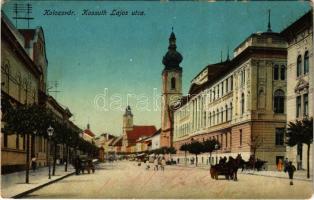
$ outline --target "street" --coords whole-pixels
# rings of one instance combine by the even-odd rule
[[[294,180],[294,185],[290,187],[288,179],[250,175],[238,174],[238,182],[225,180],[222,175],[219,180],[214,180],[210,178],[208,170],[176,166],[166,166],[165,171],[154,171],[152,167],[148,170],[145,169],[145,163],[138,167],[136,162],[124,161],[119,162],[100,164],[94,174],[87,174],[76,176],[74,175],[36,191],[23,198],[220,198],[229,199],[244,198],[248,199],[257,198],[276,198],[280,199],[287,198],[291,199],[296,198],[306,199],[310,198],[313,191],[311,181]]]

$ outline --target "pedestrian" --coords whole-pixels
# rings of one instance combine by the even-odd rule
[[[166,162],[164,156],[161,161],[161,169],[163,172],[166,164]]]
[[[81,161],[79,157],[80,156],[77,156],[74,163],[76,174],[77,175],[81,174],[80,173],[81,167]]]
[[[286,172],[286,167],[287,167],[289,163],[288,158],[285,158],[284,163],[284,172]]]
[[[37,165],[36,161],[36,157],[34,156],[31,160],[31,165],[34,172],[35,172]]]
[[[289,161],[288,166],[287,164],[286,171],[284,172],[288,172],[289,177],[290,181],[290,185],[293,185],[293,177],[294,173],[296,170],[295,166],[293,165],[291,161]]]
[[[282,167],[283,163],[281,159],[279,159],[277,165],[277,169],[280,173],[282,171]]]
[[[155,170],[158,171],[158,159],[156,157],[154,160],[154,172]]]

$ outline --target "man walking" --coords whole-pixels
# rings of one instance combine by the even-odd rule
[[[290,181],[290,185],[293,185],[293,177],[294,173],[296,170],[295,166],[293,165],[291,161],[290,161],[286,168],[286,172],[288,172],[289,177]]]

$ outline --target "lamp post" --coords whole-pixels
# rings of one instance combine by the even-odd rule
[[[218,154],[217,149],[218,151],[219,145],[217,144],[215,144],[216,156],[216,163],[217,165],[217,160]]]
[[[51,179],[51,173],[50,158],[50,147],[49,140],[50,142],[52,135],[53,137],[54,130],[50,125],[48,129],[47,128],[48,138],[48,161],[47,159],[48,165],[48,171],[49,169],[48,174],[49,179]]]

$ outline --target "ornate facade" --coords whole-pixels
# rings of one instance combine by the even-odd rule
[[[286,123],[286,101],[285,97],[286,93],[286,49],[287,45],[283,37],[278,33],[271,32],[270,26],[268,31],[263,33],[255,33],[251,35],[238,46],[234,51],[234,58],[226,61],[206,66],[192,81],[188,96],[182,98],[180,108],[174,112],[174,147],[178,150],[182,144],[189,143],[192,139],[202,141],[208,138],[216,138],[222,146],[212,158],[212,162],[217,162],[219,157],[228,156],[235,156],[240,153],[246,161],[252,153],[256,145],[256,157],[267,161],[269,169],[275,167],[277,160],[285,157],[284,130]],[[203,154],[198,161],[201,164],[209,164],[209,154]],[[179,160],[184,157],[184,153],[178,151],[177,157]]]
[[[307,117],[313,117],[313,78],[314,74],[313,61],[313,10],[311,10],[284,30],[281,33],[286,37],[288,44],[287,52],[288,56],[287,61],[287,76],[288,80],[287,87],[287,123]],[[307,165],[307,145],[297,145],[295,148],[287,147],[287,158],[292,161],[298,169],[305,169]],[[312,151],[313,145],[311,145],[310,158],[310,169],[312,169]]]

